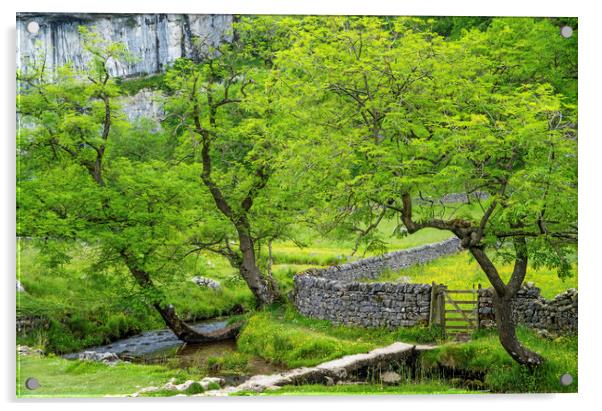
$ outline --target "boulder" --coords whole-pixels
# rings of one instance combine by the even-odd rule
[[[401,376],[398,373],[390,371],[381,374],[380,377],[381,382],[385,384],[390,384],[390,385],[394,384],[398,384],[401,380]]]
[[[183,391],[187,390],[190,386],[196,382],[196,381],[192,380],[188,380],[181,384],[174,384],[175,379],[171,379],[170,381],[163,386],[163,388],[167,390],[178,391]]]
[[[197,286],[201,287],[214,289],[216,290],[221,288],[221,284],[217,281],[212,279],[200,276],[196,276],[191,279],[192,283],[193,281]]]
[[[536,332],[539,337],[550,340],[554,340],[557,336],[549,331],[545,329],[540,329]]]
[[[27,356],[30,355],[42,355],[45,353],[40,349],[35,349],[31,347],[24,345],[18,345],[17,347],[17,351],[19,355]]]
[[[160,388],[155,386],[148,386],[150,387],[146,387],[139,390],[136,394],[138,394],[151,392],[155,392],[160,390]],[[136,396],[138,395],[134,395]]]
[[[206,377],[199,381],[199,383],[203,388],[205,391],[214,388],[215,386],[220,387],[224,386],[225,382],[225,380],[221,378],[217,377]]]
[[[175,384],[176,378],[171,378],[162,388],[166,390],[177,391],[185,391],[189,389],[193,384],[198,384],[202,387],[204,391],[221,388],[225,384],[225,380],[221,378],[215,377],[206,377],[199,381],[188,380],[183,383],[179,384]]]
[[[101,352],[89,351],[85,351],[80,353],[78,357],[79,360],[88,361],[96,361],[111,365],[115,364],[121,361],[116,353],[110,352]]]

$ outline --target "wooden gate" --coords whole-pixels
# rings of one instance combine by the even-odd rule
[[[467,339],[479,327],[478,314],[478,290],[474,288],[471,290],[449,290],[446,286],[433,284],[431,311],[431,323],[440,325],[443,329],[446,336],[453,337],[457,339]]]

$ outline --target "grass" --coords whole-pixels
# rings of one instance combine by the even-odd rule
[[[20,396],[88,396],[129,394],[144,386],[163,384],[175,374],[184,380],[193,374],[203,375],[209,372],[240,374],[245,372],[253,355],[286,367],[312,366],[345,355],[363,352],[398,341],[421,343],[436,342],[444,345],[424,356],[424,369],[433,373],[439,364],[483,373],[485,386],[495,392],[540,392],[575,391],[577,383],[563,388],[558,382],[561,374],[568,372],[577,377],[577,337],[565,337],[553,342],[543,340],[528,330],[519,329],[519,338],[549,360],[534,373],[515,364],[503,350],[494,334],[483,333],[467,344],[444,343],[439,329],[424,327],[402,328],[396,330],[336,326],[327,321],[305,318],[286,304],[246,315],[248,322],[238,341],[238,353],[210,357],[205,366],[176,371],[173,365],[145,365],[123,364],[113,367],[98,364],[71,362],[55,357],[21,357],[18,366],[18,387],[23,387],[25,377],[36,376],[43,386],[34,392],[20,390]],[[107,342],[146,330],[165,327],[160,317],[146,306],[126,273],[113,270],[96,271],[88,266],[96,250],[75,245],[71,250],[71,261],[56,269],[48,269],[38,250],[19,243],[18,275],[28,293],[18,293],[17,316],[44,318],[49,326],[33,334],[18,337],[18,343],[42,348],[48,352],[64,353]],[[181,278],[157,280],[184,319],[191,321],[221,315],[238,305],[253,307],[253,297],[234,269],[222,258],[204,254],[183,266]],[[291,289],[294,275],[309,268],[341,263],[360,257],[351,255],[354,239],[336,240],[319,238],[303,249],[289,242],[275,243],[273,273],[285,294]],[[380,280],[394,281],[405,275],[414,283],[442,282],[452,288],[470,288],[475,283],[488,284],[476,263],[464,252],[401,271],[384,273]],[[426,381],[396,386],[362,385],[286,387],[268,395],[449,393],[466,392],[452,381],[444,381],[425,374]],[[388,220],[380,229],[382,235],[390,238],[390,250],[412,247],[447,239],[450,233],[433,230],[425,230],[411,236],[401,237],[391,236],[395,223]],[[577,286],[577,276],[561,281],[552,270],[531,269],[527,278],[542,289],[542,295],[549,298],[568,288]],[[217,291],[196,287],[188,280],[195,275],[202,275],[221,281],[222,289]],[[502,266],[501,272],[508,276],[511,266]],[[148,395],[172,395],[162,391]]]
[[[57,357],[32,356],[18,356],[17,367],[17,397],[96,397],[110,395],[120,395],[131,394],[144,387],[153,386],[162,386],[172,377],[176,377],[176,383],[181,383],[188,379],[199,379],[203,376],[190,374],[182,370],[177,371],[160,365],[148,365],[121,363],[111,366],[96,362],[74,361],[67,360]],[[25,386],[25,381],[31,377],[37,378],[41,386],[35,390],[28,390]]]
[[[440,258],[425,264],[411,267],[394,272],[389,270],[377,279],[367,281],[396,281],[403,277],[407,277],[411,283],[429,283],[434,282],[448,285],[448,289],[470,289],[480,283],[484,287],[490,286],[487,278],[474,259],[466,252]],[[575,266],[575,275],[565,279],[559,279],[557,271],[541,267],[537,268],[529,267],[525,281],[534,282],[541,290],[541,295],[547,298],[552,298],[569,288],[577,288],[578,279]],[[497,266],[504,280],[508,279],[512,271],[512,264],[498,264]]]
[[[578,340],[576,335],[563,336],[551,341],[538,337],[535,332],[524,327],[519,327],[517,333],[519,340],[527,347],[542,355],[546,361],[542,366],[532,370],[513,361],[500,344],[497,336],[494,331],[483,331],[476,334],[472,340],[466,343],[448,343],[434,350],[426,352],[422,356],[423,368],[428,372],[439,365],[462,372],[470,371],[485,374],[484,383],[493,392],[505,393],[568,392],[577,392],[578,384]],[[560,385],[560,377],[566,373],[572,374],[574,380],[573,384],[569,386]]]
[[[240,375],[244,374],[248,371],[249,363],[251,357],[250,355],[238,352],[233,352],[231,353],[227,353],[223,355],[208,357],[205,366],[208,373],[220,373],[220,375]]]
[[[106,343],[150,329],[164,328],[165,324],[157,313],[145,305],[143,298],[128,274],[114,270],[102,272],[95,271],[88,266],[94,258],[95,249],[73,246],[71,251],[72,259],[61,267],[52,269],[44,264],[44,257],[35,249],[19,241],[18,276],[27,292],[17,294],[17,316],[23,318],[39,318],[47,324],[46,328],[29,335],[19,335],[17,340],[19,344],[38,346],[48,352],[63,353],[74,351],[90,346]],[[203,289],[188,281],[196,272],[175,281],[161,284],[170,301],[186,321],[194,321],[223,315],[239,304],[247,308],[254,307],[254,299],[246,284],[234,277],[233,269],[218,268],[212,275],[223,283],[220,290]]]
[[[405,395],[413,394],[415,395],[426,394],[463,394],[474,393],[474,391],[454,387],[442,381],[426,381],[417,383],[407,383],[391,386],[376,384],[356,384],[327,386],[321,385],[285,386],[277,390],[272,390],[259,394],[269,396],[302,396],[325,395]],[[239,392],[234,395],[257,395],[257,393],[251,392]]]
[[[238,339],[237,344],[240,351],[245,353],[259,356],[269,361],[291,367],[311,366],[346,355],[365,352],[371,349],[373,345],[368,343],[343,340],[301,327],[296,327],[283,323],[272,322],[267,313],[259,313],[251,318]]]
[[[352,256],[355,240],[352,236],[345,239],[322,238],[321,236],[308,232],[301,236],[303,241],[310,244],[306,247],[300,248],[291,241],[280,242],[273,244],[273,256],[275,264],[301,264],[317,266],[337,265],[361,258],[379,254],[383,251],[394,251],[442,241],[453,235],[449,232],[433,229],[425,229],[409,236],[400,236],[395,233],[396,223],[393,219],[382,222],[378,229],[379,235],[386,239],[388,249],[379,251],[375,250],[364,252],[360,249]]]
[[[390,344],[396,341],[423,343],[434,342],[441,339],[439,330],[421,326],[392,330],[377,328],[368,329],[357,327],[337,326],[325,320],[317,320],[304,317],[296,312],[289,306],[280,306],[254,315],[250,318],[239,336],[237,344],[240,352],[261,357],[268,361],[284,365],[291,368],[305,366],[314,366],[326,361],[352,354],[367,352],[375,348]]]
[[[523,327],[518,327],[519,340],[530,348],[543,355],[546,361],[543,366],[533,371],[514,362],[500,345],[495,331],[479,331],[469,343],[444,342],[437,331],[425,327],[403,328],[396,330],[358,328],[333,325],[327,321],[305,318],[287,306],[278,306],[251,316],[238,341],[238,352],[208,358],[205,366],[179,369],[171,365],[144,365],[121,363],[112,367],[99,363],[66,360],[53,356],[47,357],[33,356],[19,357],[17,371],[18,396],[57,396],[68,397],[130,394],[145,386],[160,386],[175,376],[179,384],[188,379],[199,379],[211,372],[234,374],[245,373],[251,356],[258,356],[270,361],[290,367],[311,366],[345,355],[364,352],[396,341],[413,342],[437,342],[440,347],[423,353],[420,361],[419,380],[404,380],[400,385],[386,386],[375,384],[362,384],[329,386],[290,386],[266,395],[432,394],[470,393],[467,386],[493,392],[505,393],[524,392],[577,392],[577,337],[573,335],[559,337],[552,342]],[[27,377],[35,377],[41,382],[41,388],[31,391],[23,389]],[[570,373],[574,378],[574,383],[567,387],[560,385],[559,380],[564,373]],[[472,381],[456,377],[468,374],[482,374],[483,381]],[[168,396],[174,393],[163,390],[147,395],[152,396]],[[441,365],[448,371],[442,372]]]
[[[577,392],[577,339],[575,335],[563,336],[551,341],[539,337],[535,332],[524,327],[518,327],[518,339],[528,347],[544,356],[546,361],[543,366],[533,371],[514,362],[501,346],[495,331],[480,331],[469,343],[445,342],[437,330],[425,327],[401,328],[396,330],[378,329],[365,329],[354,327],[336,326],[327,321],[305,318],[289,307],[278,307],[252,316],[238,339],[239,351],[290,367],[311,366],[346,355],[364,352],[399,341],[414,343],[438,342],[440,348],[423,353],[421,382],[434,380],[436,384],[449,377],[441,375],[438,366],[442,365],[460,374],[467,373],[484,375],[484,381],[463,381],[446,380],[444,387],[469,385],[494,392]],[[295,394],[339,393],[366,393],[376,387],[338,387],[321,387],[318,391],[305,387],[291,387],[281,393]],[[388,393],[419,393],[412,390],[412,386],[385,388]],[[560,376],[569,372],[575,379],[574,383],[567,387],[560,385]],[[428,385],[418,385],[414,388],[427,390]]]
[[[55,268],[49,268],[44,255],[26,241],[20,239],[18,249],[18,277],[28,292],[17,294],[17,316],[27,318],[39,318],[47,324],[46,328],[29,335],[19,335],[17,343],[39,347],[49,352],[62,353],[75,351],[91,346],[103,344],[150,329],[163,328],[164,324],[156,312],[145,305],[143,297],[125,270],[100,270],[90,264],[98,257],[95,248],[76,245],[69,247],[70,261]],[[156,280],[171,302],[186,321],[195,321],[223,315],[240,305],[249,309],[254,306],[254,298],[243,280],[224,258],[209,254],[204,254],[196,259],[191,259],[183,264],[181,278]],[[309,268],[341,263],[358,257],[350,257],[354,243],[353,239],[316,238],[317,234],[306,230],[301,232],[305,242],[312,240],[310,247],[300,248],[290,242],[275,243],[273,273],[285,295],[292,289],[294,275]],[[390,249],[405,248],[441,240],[448,237],[449,233],[426,230],[411,236],[401,237],[391,236],[395,226],[394,221],[385,221],[379,229],[382,235],[391,237]],[[218,291],[196,287],[188,280],[196,274],[219,280],[223,287]],[[123,81],[134,88],[152,79]]]

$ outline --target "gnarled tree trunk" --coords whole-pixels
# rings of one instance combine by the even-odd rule
[[[516,254],[513,272],[508,283],[504,284],[496,268],[485,252],[483,248],[473,246],[469,247],[470,252],[475,258],[487,276],[493,286],[494,292],[494,307],[499,339],[506,352],[516,361],[521,365],[534,366],[541,365],[544,361],[543,357],[521,345],[516,335],[516,327],[512,318],[512,306],[511,302],[522,285],[526,275],[528,258],[526,242],[524,238],[518,238],[514,240]]]
[[[253,241],[251,237],[243,230],[238,229],[239,241],[239,245],[242,256],[239,267],[240,273],[246,282],[256,298],[258,306],[262,307],[274,303],[279,297],[279,293],[277,285],[271,276],[263,274],[257,265]]]
[[[180,319],[172,305],[162,305],[159,303],[154,303],[153,306],[158,311],[168,327],[179,339],[187,343],[203,343],[235,338],[240,330],[241,324],[237,323],[217,331],[210,333],[202,333],[195,330]]]
[[[257,306],[262,307],[272,304],[279,296],[278,287],[271,276],[264,276],[257,264],[253,239],[251,233],[251,225],[248,217],[248,213],[252,206],[254,197],[259,189],[267,183],[268,175],[259,170],[257,174],[260,179],[258,183],[251,188],[240,204],[240,210],[235,211],[211,176],[212,164],[209,152],[209,137],[204,133],[200,133],[203,137],[203,144],[201,152],[203,165],[201,176],[202,182],[209,190],[218,210],[232,223],[238,235],[240,255],[231,252],[227,255],[233,266],[237,266],[241,275],[256,298]]]
[[[233,338],[238,334],[241,324],[235,324],[220,330],[210,333],[203,333],[194,329],[183,321],[177,314],[173,305],[163,303],[160,298],[156,297],[157,299],[152,303],[153,307],[157,310],[170,330],[181,340],[187,343],[200,343],[216,341]],[[136,267],[125,253],[121,253],[129,270],[141,288],[145,290],[150,291],[152,295],[157,296],[162,294],[155,286],[149,274],[145,271]]]
[[[512,296],[507,295],[502,297],[498,296],[496,291],[493,298],[494,302],[495,315],[500,342],[506,351],[514,360],[523,365],[532,366],[537,366],[543,364],[543,358],[538,354],[522,346],[518,340],[515,330],[515,325],[512,318],[512,309],[511,300]]]

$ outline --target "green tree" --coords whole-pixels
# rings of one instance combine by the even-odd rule
[[[330,190],[327,216],[337,222],[344,218],[347,226],[365,237],[387,216],[396,216],[401,222],[400,229],[410,233],[426,228],[446,230],[456,235],[480,265],[495,290],[496,319],[501,343],[509,354],[521,364],[538,365],[544,360],[518,342],[512,320],[510,302],[520,288],[527,273],[528,263],[559,268],[560,275],[568,275],[573,247],[577,240],[577,197],[576,136],[571,101],[555,93],[558,89],[572,89],[573,84],[554,88],[546,84],[556,78],[555,73],[539,64],[538,57],[553,39],[546,40],[547,26],[537,32],[537,24],[525,18],[535,34],[531,42],[523,37],[518,45],[498,38],[507,29],[506,18],[490,23],[499,30],[472,31],[457,40],[447,39],[424,29],[424,21],[412,18],[387,18],[357,17],[305,19],[293,47],[280,54],[278,61],[286,76],[286,86],[297,98],[309,135],[313,135],[310,158],[297,153],[316,170],[325,170],[332,164],[341,170],[334,182],[322,188]],[[440,206],[431,200],[451,192],[477,193],[488,192],[490,197],[477,200],[480,212]],[[514,272],[505,282],[495,267],[496,258],[514,262]],[[312,181],[324,181],[317,172]]]
[[[189,342],[200,342],[218,339],[224,336],[200,334],[181,320],[156,281],[168,280],[181,270],[181,262],[188,251],[186,243],[188,228],[203,218],[196,206],[198,199],[193,195],[195,182],[189,175],[187,167],[173,167],[150,150],[137,156],[125,156],[134,148],[127,138],[141,133],[124,120],[115,100],[121,93],[107,69],[108,62],[114,60],[125,62],[130,59],[121,43],[107,43],[86,29],[81,29],[90,63],[87,72],[77,73],[67,66],[59,68],[56,73],[47,73],[43,67],[31,65],[25,73],[17,73],[18,86],[17,109],[21,124],[18,136],[18,164],[17,235],[35,237],[45,251],[53,251],[52,262],[59,264],[69,258],[64,248],[75,241],[91,245],[99,249],[97,267],[109,266],[119,271],[125,268],[142,290],[145,301],[157,310],[165,322],[180,339]]]
[[[166,83],[172,93],[166,105],[167,114],[176,120],[167,125],[179,139],[178,160],[198,170],[199,184],[197,191],[200,198],[210,197],[213,204],[209,207],[202,206],[211,219],[193,228],[189,241],[198,251],[209,251],[224,256],[240,274],[254,294],[258,306],[269,305],[279,298],[278,286],[271,275],[261,269],[258,257],[262,241],[269,249],[274,239],[290,237],[295,215],[303,208],[303,190],[282,190],[283,184],[291,177],[283,172],[280,155],[296,136],[274,86],[273,49],[281,47],[286,39],[272,32],[270,20],[254,18],[252,22],[244,18],[237,24],[237,40],[212,48],[199,44],[197,49],[205,51],[199,63],[180,58],[166,74]],[[278,43],[270,42],[273,37]]]

